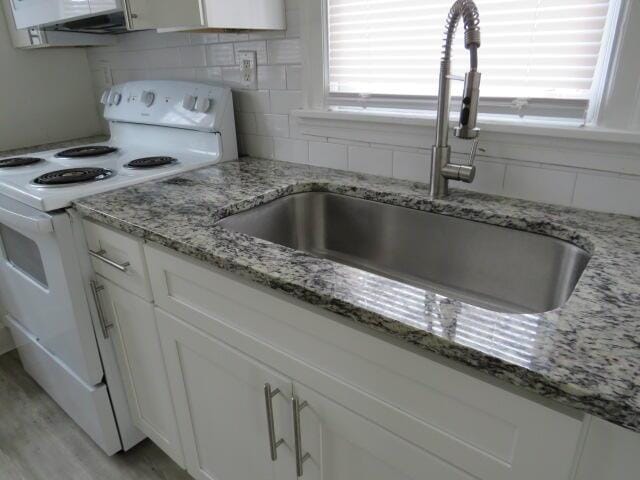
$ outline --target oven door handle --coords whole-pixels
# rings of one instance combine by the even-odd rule
[[[20,230],[38,233],[46,233],[53,232],[54,228],[51,218],[43,216],[37,217],[33,217],[9,210],[0,206],[0,223],[2,223]]]

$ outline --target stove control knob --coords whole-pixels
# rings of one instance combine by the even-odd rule
[[[155,93],[150,91],[143,91],[140,98],[142,103],[147,107],[151,107],[155,100]]]
[[[182,104],[183,108],[192,112],[195,108],[197,100],[197,97],[196,97],[192,95],[185,95],[183,99]]]
[[[200,113],[204,113],[208,112],[211,108],[212,104],[212,100],[210,98],[204,97],[199,97],[196,102],[195,109],[196,111]]]
[[[106,89],[102,94],[100,101],[101,104],[106,105],[108,104],[109,97],[110,95],[111,89]]]
[[[122,97],[120,93],[112,91],[109,96],[108,103],[110,105],[119,105],[121,101]]]

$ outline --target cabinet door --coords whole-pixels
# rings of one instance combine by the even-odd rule
[[[120,0],[89,0],[90,9],[92,14],[102,13],[103,14],[109,13],[121,10],[122,6]]]
[[[317,392],[296,382],[293,389],[301,405],[307,404],[300,411],[300,444],[301,458],[308,453],[309,457],[302,465],[302,478],[306,480],[470,480],[476,477],[405,440],[379,425]]]
[[[199,480],[282,480],[295,479],[290,403],[291,384],[289,380],[266,366],[213,337],[156,308],[161,341],[175,403],[180,433],[183,440],[187,467],[190,474]],[[266,383],[282,392],[271,399],[275,440],[284,439],[277,449],[277,459],[273,461],[270,455],[270,444],[264,387]]]
[[[183,27],[199,27],[203,25],[203,19],[200,0],[181,0],[179,3],[174,0],[126,0],[125,5],[129,30],[136,30],[158,28]]]
[[[14,14],[14,18],[16,25],[19,29],[51,24],[65,21],[89,15],[91,12],[88,0],[12,0],[12,5]]]
[[[102,277],[98,283],[104,287],[100,293],[100,299],[106,322],[112,325],[111,336],[125,387],[130,411],[134,424],[180,465],[184,465],[182,450],[159,339],[153,305],[124,290]]]

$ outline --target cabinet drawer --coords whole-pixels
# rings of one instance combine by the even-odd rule
[[[415,353],[343,324],[340,320],[241,279],[159,248],[146,246],[145,250],[151,271],[152,285],[157,305],[203,331],[215,336],[252,356],[386,429],[430,455],[478,478],[492,480],[553,478],[559,480],[569,479],[582,430],[581,419],[567,411],[558,411],[482,380],[473,373],[453,368],[429,356]]]
[[[143,251],[143,242],[124,233],[115,231],[107,227],[85,220],[83,224],[93,268],[96,273],[110,280],[119,286],[149,301],[153,299],[150,286],[149,277]]]

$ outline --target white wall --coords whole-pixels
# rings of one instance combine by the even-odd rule
[[[17,50],[13,48],[3,13],[0,5],[0,151],[93,135],[100,132],[101,128],[94,98],[89,67],[84,49]]]
[[[287,0],[287,32],[223,34],[185,33],[157,34],[151,31],[121,35],[117,46],[90,49],[89,56],[97,94],[104,88],[104,69],[109,68],[115,83],[137,79],[221,80],[232,85],[239,77],[235,52],[245,49],[258,51],[258,90],[234,89],[240,152],[256,156],[345,169],[419,181],[428,181],[428,149],[408,145],[397,139],[387,142],[358,141],[323,134],[313,135],[300,135],[296,118],[289,115],[290,110],[302,107],[303,98],[300,7],[302,0]],[[519,136],[508,136],[510,143],[498,141],[489,144],[478,162],[478,177],[470,187],[457,183],[455,187],[464,187],[485,192],[590,209],[597,209],[640,216],[640,144],[622,144],[576,141],[561,146],[538,138],[535,146],[523,147]],[[432,136],[432,129],[424,129],[425,138]],[[588,157],[590,162],[581,162],[582,157]],[[492,136],[483,134],[485,140]]]

